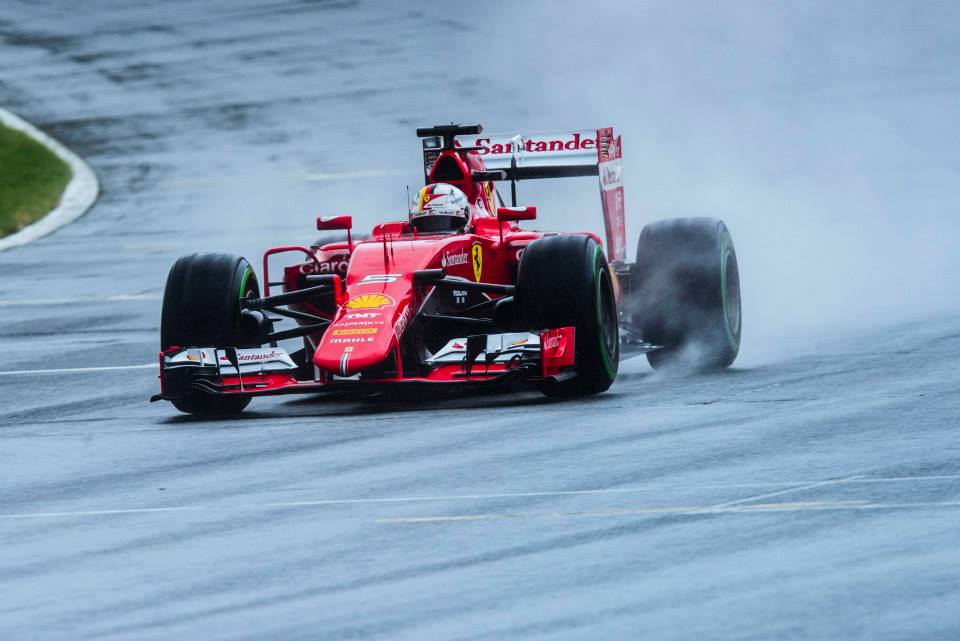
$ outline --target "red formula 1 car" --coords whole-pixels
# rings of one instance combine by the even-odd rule
[[[352,217],[317,218],[317,228],[342,233],[307,246],[271,247],[263,256],[263,288],[247,260],[228,254],[195,254],[179,258],[168,275],[162,310],[160,367],[161,393],[151,400],[169,400],[181,411],[204,416],[239,413],[254,396],[354,389],[367,390],[421,386],[460,388],[515,383],[533,384],[552,397],[591,394],[606,390],[616,378],[620,359],[644,352],[654,368],[675,359],[699,369],[728,367],[738,354],[741,330],[738,268],[733,243],[723,222],[711,218],[661,220],[645,227],[639,239],[636,262],[627,264],[620,139],[608,128],[570,133],[511,137],[483,135],[481,126],[443,125],[416,131],[423,140],[426,185],[408,219],[376,225],[366,238],[352,236]],[[534,206],[516,207],[516,185],[519,180],[598,175],[607,243],[592,233],[554,233],[521,229],[519,223],[537,218]],[[297,256],[293,264],[270,270],[270,259],[282,254]],[[495,184],[509,182],[513,205],[504,205]],[[290,339],[302,340],[302,348],[291,352],[280,345]],[[277,327],[285,318],[296,322],[291,328]]]

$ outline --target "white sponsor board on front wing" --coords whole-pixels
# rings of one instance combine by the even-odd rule
[[[262,348],[236,348],[236,359],[239,366],[239,372],[243,374],[270,371],[283,371],[298,368],[286,350],[280,347],[264,347]],[[190,367],[217,366],[223,374],[236,374],[238,370],[233,364],[227,350],[210,347],[192,347],[172,355],[164,357],[164,367]]]
[[[485,349],[478,357],[479,362],[486,360],[486,356],[496,354],[494,362],[505,362],[526,351],[540,351],[540,339],[538,334],[522,332],[518,333],[493,334],[486,337]],[[444,363],[458,363],[464,361],[467,351],[467,338],[452,339],[426,361],[431,364]]]

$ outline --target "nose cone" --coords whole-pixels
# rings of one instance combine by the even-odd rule
[[[346,302],[337,313],[321,339],[313,358],[314,362],[320,369],[338,376],[351,376],[366,369],[379,365],[389,358],[416,310],[412,307],[415,297],[412,275],[418,270],[440,266],[444,251],[450,252],[455,248],[467,247],[467,241],[458,235],[438,239],[388,238],[384,235],[382,239],[362,242],[356,245],[350,259],[346,281]]]
[[[395,328],[399,320],[409,315],[409,307],[405,305],[399,313],[396,301],[390,296],[383,294],[365,294],[352,299],[345,305],[339,318],[327,329],[314,355],[313,362],[322,370],[341,376],[350,376],[381,363],[389,356],[396,343]]]

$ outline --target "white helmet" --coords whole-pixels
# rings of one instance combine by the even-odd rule
[[[410,222],[419,232],[454,232],[466,226],[470,219],[470,211],[468,199],[462,191],[453,185],[442,183],[428,184],[420,190],[415,207],[410,211]]]

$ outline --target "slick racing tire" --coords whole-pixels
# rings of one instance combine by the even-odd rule
[[[658,221],[645,226],[638,241],[637,260],[632,267],[636,293],[630,307],[633,311],[633,322],[638,325],[644,340],[664,348],[647,354],[648,362],[655,368],[670,366],[701,371],[725,368],[732,364],[738,354],[742,332],[739,272],[734,245],[728,229],[722,221],[714,218],[681,218]]]
[[[172,346],[223,347],[259,346],[258,329],[255,322],[241,314],[241,299],[259,296],[259,286],[255,273],[246,259],[228,254],[214,253],[198,253],[179,258],[170,270],[165,287],[161,319],[161,350]],[[205,416],[223,416],[240,413],[251,400],[247,396],[217,396],[191,390],[168,390],[177,409],[183,412]]]
[[[610,269],[600,246],[591,237],[580,235],[557,235],[540,238],[526,246],[519,265],[516,298],[518,314],[522,325],[529,330],[536,330],[571,326],[575,327],[575,348],[574,377],[563,381],[545,381],[542,390],[548,396],[578,396],[598,393],[608,389],[616,377],[619,363],[619,332],[616,302]]]

